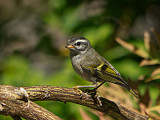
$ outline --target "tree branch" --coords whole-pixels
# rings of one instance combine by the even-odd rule
[[[111,101],[108,100],[102,97],[99,98],[102,103],[102,106],[98,103],[96,98],[93,96],[81,91],[71,88],[66,88],[51,86],[44,86],[22,87],[5,86],[1,85],[0,88],[0,103],[1,101],[0,114],[3,114],[5,110],[6,115],[15,116],[19,116],[26,118],[26,114],[29,114],[29,116],[38,116],[37,118],[39,117],[38,115],[43,113],[43,114],[47,112],[48,115],[44,116],[48,119],[49,115],[54,116],[53,119],[49,119],[51,120],[56,119],[61,119],[48,111],[32,102],[30,101],[49,101],[47,100],[60,101],[66,103],[66,102],[70,102],[78,104],[89,107],[113,116],[119,119],[126,120],[136,120],[134,119],[141,120],[148,120],[148,117],[134,112],[129,110],[118,103]],[[15,112],[15,110],[9,110],[4,108],[7,106],[11,108],[10,106],[17,103],[17,100],[19,104],[19,101],[23,102],[21,106],[21,108],[17,109],[18,105],[13,107],[14,108],[20,112]],[[38,107],[41,111],[44,111],[42,113],[37,110]],[[13,101],[11,104],[6,101]],[[20,111],[24,110],[22,115]],[[14,96],[12,97],[5,97],[7,96]],[[26,108],[26,106],[30,107]],[[27,108],[28,111],[26,111]],[[35,114],[30,114],[33,113]]]
[[[29,100],[26,96],[21,88],[17,87],[10,86],[4,85],[0,85],[0,114],[8,116],[10,116],[15,120],[21,120],[20,116],[28,120],[60,120],[60,118],[52,113],[43,108]]]

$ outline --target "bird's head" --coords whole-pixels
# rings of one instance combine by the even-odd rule
[[[65,47],[69,49],[70,49],[70,50],[72,54],[77,54],[75,55],[87,52],[90,48],[92,48],[90,43],[88,39],[87,39],[83,37],[79,36],[77,37],[73,37],[69,39],[67,45]]]

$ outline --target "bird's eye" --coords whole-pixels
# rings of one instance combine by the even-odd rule
[[[82,43],[80,42],[75,43],[76,46],[78,46]]]

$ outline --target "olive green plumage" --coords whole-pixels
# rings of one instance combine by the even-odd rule
[[[74,69],[80,76],[86,80],[90,81],[94,83],[94,86],[91,87],[95,87],[95,89],[96,89],[101,86],[104,82],[109,82],[120,85],[120,86],[125,88],[130,92],[137,98],[138,98],[138,96],[129,86],[124,80],[115,68],[106,60],[95,51],[92,47],[88,39],[87,39],[83,37],[73,37],[69,39],[67,44],[66,47],[70,49],[70,58]],[[81,87],[90,87],[88,86],[78,86]],[[100,85],[97,84],[100,83]]]

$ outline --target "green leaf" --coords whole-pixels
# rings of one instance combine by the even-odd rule
[[[141,84],[140,86],[139,84],[138,91],[139,89],[139,94],[142,96],[144,96],[147,88],[147,85],[143,84]]]
[[[159,88],[155,86],[149,86],[149,94],[151,98],[152,102],[152,106],[156,105],[156,102],[159,96],[160,92],[159,93]]]

